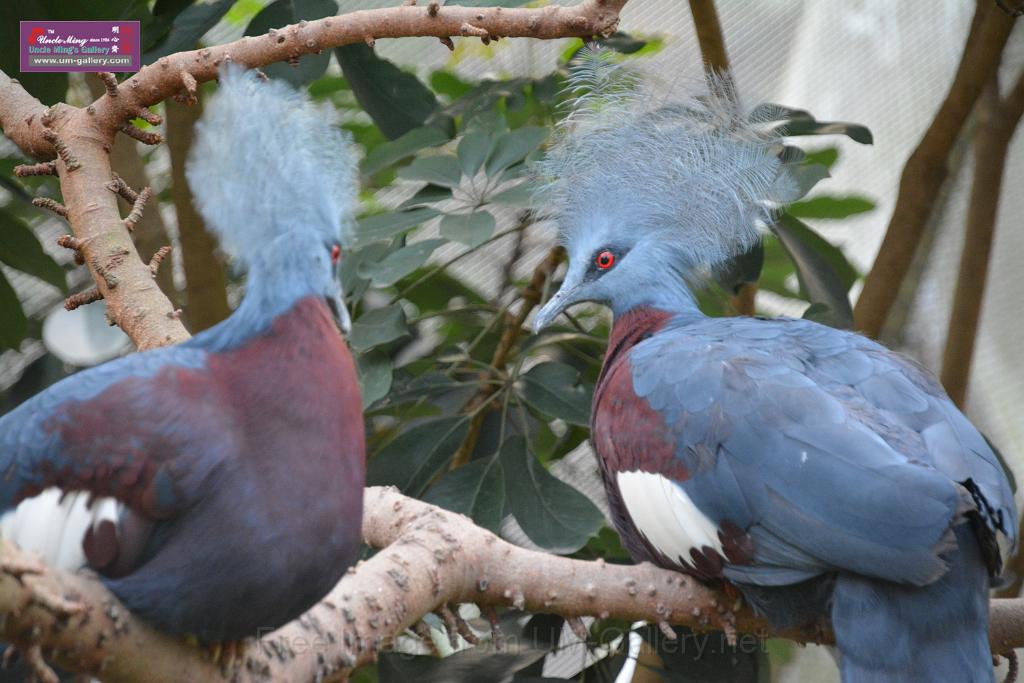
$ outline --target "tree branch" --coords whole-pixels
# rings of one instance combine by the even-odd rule
[[[982,90],[998,69],[1002,52],[1013,25],[1014,20],[988,0],[977,0],[977,8],[966,40],[961,62],[946,97],[925,134],[905,165],[895,206],[883,242],[854,309],[855,328],[868,336],[876,337],[880,334],[899,291],[925,229],[933,206],[948,175],[947,158]]]
[[[619,13],[626,0],[585,0],[572,7],[523,8],[436,6],[406,6],[360,11],[298,24],[215,47],[177,53],[147,66],[82,110],[62,104],[47,109],[15,80],[0,72],[0,127],[26,154],[47,160],[60,151],[66,152],[56,165],[74,236],[79,239],[83,255],[108,306],[108,313],[141,349],[179,342],[190,336],[175,315],[175,309],[155,284],[126,231],[122,228],[115,196],[101,188],[113,178],[108,153],[118,131],[133,130],[128,121],[137,117],[153,119],[147,108],[177,94],[187,101],[195,97],[196,84],[216,78],[218,66],[227,58],[252,68],[371,38],[430,36],[442,38],[465,35],[465,25],[484,36],[554,38],[608,34],[617,26]]]
[[[30,556],[0,540],[0,634],[23,650],[36,645],[48,659],[70,670],[99,675],[107,682],[229,680],[241,682],[341,680],[356,667],[370,663],[393,637],[446,603],[472,602],[482,606],[506,606],[569,617],[594,615],[631,621],[668,622],[700,629],[736,628],[737,632],[785,637],[809,643],[831,635],[812,627],[776,634],[744,607],[732,614],[732,599],[684,575],[647,565],[615,565],[564,558],[517,547],[474,525],[468,518],[401,495],[394,488],[368,488],[364,504],[363,541],[382,551],[353,569],[329,595],[300,619],[247,645],[237,671],[220,671],[202,650],[158,633],[128,613],[97,579],[35,567]],[[1024,598],[992,601],[990,639],[996,653],[1024,645]]]
[[[1024,74],[1022,74],[1006,100],[1000,97],[997,79],[993,77],[979,103],[978,125],[974,141],[974,175],[966,222],[965,238],[948,329],[941,374],[941,380],[950,397],[963,409],[965,402],[970,371],[981,313],[1009,143],[1024,112]]]
[[[110,164],[129,187],[141,188],[152,186],[143,157],[134,141],[125,137],[115,138],[110,150]],[[134,230],[133,241],[140,255],[154,254],[161,247],[169,243],[167,229],[160,212],[154,209],[144,213]],[[168,267],[158,274],[157,283],[163,293],[175,304],[177,298],[174,286],[172,269]],[[99,97],[109,90],[109,79],[93,78],[93,74],[87,74],[86,82],[93,97]]]
[[[169,99],[165,104],[167,141],[171,163],[172,192],[181,247],[180,257],[185,273],[186,317],[192,330],[196,332],[206,329],[226,318],[230,313],[227,297],[225,268],[216,253],[217,243],[206,229],[205,224],[192,202],[192,194],[186,180],[185,168],[187,155],[193,140],[194,126],[201,113],[201,107],[198,103],[188,107]]]
[[[563,247],[557,246],[549,250],[548,254],[535,269],[529,283],[519,294],[522,303],[515,316],[505,315],[505,326],[501,337],[492,357],[490,367],[496,370],[503,370],[530,313],[540,302],[545,281],[551,276],[565,258],[565,251]],[[497,390],[497,384],[484,384],[479,390],[465,405],[463,412],[473,414],[466,436],[451,460],[450,469],[455,469],[464,465],[469,461],[478,440],[486,414],[480,408],[490,400]]]
[[[690,0],[689,3],[705,71],[708,76],[716,75],[723,79],[731,94],[735,95],[735,85],[732,79],[722,26],[713,0]],[[758,282],[741,282],[736,292],[730,298],[731,307],[737,315],[753,315],[756,310],[755,306]]]

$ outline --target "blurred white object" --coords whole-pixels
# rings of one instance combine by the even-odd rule
[[[109,325],[106,318],[106,306],[104,301],[98,301],[69,312],[61,306],[55,307],[45,318],[42,331],[43,341],[48,351],[65,363],[80,367],[88,367],[96,365],[121,355],[131,347],[130,339],[117,327]]]
[[[631,683],[636,669],[637,663],[643,643],[643,638],[638,629],[643,628],[648,623],[643,621],[633,622],[630,628],[628,653],[625,663],[616,678],[614,683]]]

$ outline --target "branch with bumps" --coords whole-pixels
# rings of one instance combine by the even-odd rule
[[[454,36],[488,41],[502,37],[529,37],[543,39],[605,35],[615,30],[625,0],[585,0],[571,7],[520,8],[443,6],[435,2],[361,11],[297,24],[219,46],[178,53],[162,58],[120,83],[109,73],[99,74],[105,94],[83,109],[61,103],[47,109],[15,80],[0,72],[0,129],[27,154],[45,163],[22,167],[20,174],[56,173],[60,179],[64,210],[84,261],[89,265],[100,295],[107,301],[108,315],[142,349],[180,342],[189,337],[166,296],[156,287],[124,226],[131,224],[132,214],[122,223],[115,195],[100,190],[115,179],[109,160],[109,147],[119,132],[149,144],[160,144],[161,134],[139,128],[131,122],[138,118],[156,127],[162,120],[148,108],[172,97],[186,103],[196,101],[197,85],[216,78],[218,67],[227,59],[253,68],[280,61],[296,61],[300,56],[347,44],[387,38],[434,36],[449,44]],[[111,276],[118,286],[110,287]]]
[[[458,617],[448,613],[447,604],[473,602],[485,609],[506,606],[572,618],[590,615],[755,634],[785,637],[804,642],[828,641],[831,635],[816,628],[773,634],[764,622],[742,607],[733,612],[734,600],[685,576],[648,565],[616,565],[563,558],[517,547],[474,525],[468,518],[404,496],[391,488],[368,488],[364,502],[363,541],[381,552],[353,568],[331,593],[298,620],[247,644],[234,662],[213,663],[207,651],[158,633],[132,615],[93,577],[50,570],[10,544],[0,541],[0,634],[39,668],[43,659],[73,671],[91,674],[113,683],[142,680],[181,681],[343,681],[355,668],[372,662],[396,635],[414,628],[424,615],[437,611],[461,633]],[[996,653],[1024,645],[1024,598],[993,600],[990,639]]]

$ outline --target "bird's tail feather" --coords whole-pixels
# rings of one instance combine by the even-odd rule
[[[833,596],[832,620],[840,653],[840,667],[843,683],[954,683],[990,683],[995,679],[988,639],[988,600],[989,576],[969,524],[961,524],[955,529],[959,548],[950,557],[950,571],[939,580],[927,587],[915,587],[850,576],[839,576]]]
[[[280,233],[300,231],[319,233],[324,242],[347,241],[351,215],[356,205],[356,163],[350,136],[334,125],[330,110],[315,106],[302,91],[297,91],[286,83],[262,80],[255,74],[229,62],[221,71],[218,91],[211,99],[198,126],[187,169],[188,180],[200,212],[225,249],[236,258],[247,259]]]

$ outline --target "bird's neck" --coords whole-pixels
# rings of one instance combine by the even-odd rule
[[[610,303],[617,325],[619,320],[628,318],[632,321],[637,316],[629,316],[638,309],[648,309],[662,311],[674,315],[699,317],[703,315],[700,310],[695,297],[687,285],[684,276],[673,274],[656,283],[635,283],[635,286],[627,287],[618,292]]]
[[[646,305],[639,305],[622,314],[616,314],[595,392],[595,398],[601,393],[604,381],[612,369],[632,347],[661,330],[676,313]]]
[[[303,300],[321,297],[304,277],[285,277],[275,278],[265,277],[256,269],[249,275],[243,300],[233,313],[225,320],[194,338],[196,344],[213,351],[226,350],[239,346],[251,339],[267,332],[278,318],[292,310]]]

